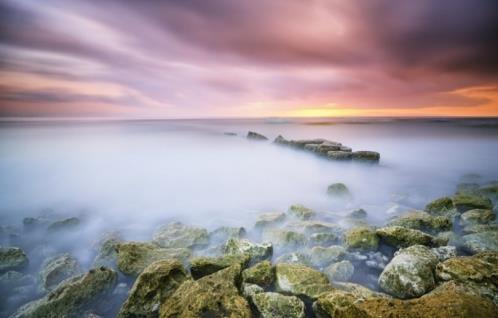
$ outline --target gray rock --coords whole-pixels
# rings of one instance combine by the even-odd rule
[[[462,238],[464,248],[471,253],[475,253],[489,251],[498,251],[498,231],[487,231],[485,232],[481,232],[472,234],[464,235]]]
[[[268,140],[268,138],[263,135],[256,132],[250,131],[249,131],[247,135],[247,139],[258,140]]]
[[[249,298],[256,294],[265,292],[264,291],[264,289],[258,285],[254,284],[244,283],[242,285],[242,294],[245,298]]]
[[[55,288],[59,283],[68,278],[77,275],[81,273],[81,270],[77,261],[75,258],[68,254],[63,254],[48,259],[43,263],[40,271],[40,275],[41,287],[46,290],[51,290]]]
[[[496,219],[496,215],[495,214],[492,210],[484,209],[472,209],[472,210],[465,211],[467,212],[461,214],[460,218],[460,222],[461,226],[480,224],[487,224]]]
[[[244,239],[229,239],[226,243],[224,249],[224,253],[228,255],[235,255],[246,254],[250,255],[252,262],[256,262],[272,258],[273,251],[273,247],[271,243],[265,243],[257,244]]]
[[[0,272],[11,270],[20,270],[26,267],[29,263],[28,259],[26,255],[22,249],[17,247],[0,247]]]
[[[346,261],[342,261],[335,263],[334,263],[328,266],[324,269],[324,273],[326,274],[330,281],[349,281],[353,275],[354,273],[354,268],[353,264],[349,261],[345,260]]]
[[[444,261],[450,258],[456,257],[457,255],[457,250],[455,246],[439,246],[441,247],[432,248],[431,251],[433,253],[437,256],[440,262]]]
[[[260,214],[257,219],[255,224],[255,228],[261,229],[269,227],[273,227],[283,223],[286,217],[286,213],[276,212],[270,212],[268,213]]]
[[[380,238],[382,242],[388,245],[399,248],[400,247],[407,247],[413,245],[422,245],[431,246],[433,243],[433,237],[430,235],[418,230],[403,227],[399,226],[388,226],[376,230],[376,233]]]
[[[298,298],[294,296],[286,296],[273,292],[267,292],[263,293],[256,293],[250,298],[261,318],[305,318],[305,307],[303,302]]]
[[[301,220],[307,220],[314,217],[316,214],[313,210],[304,206],[300,204],[296,204],[290,206],[287,212],[290,215]]]
[[[318,271],[308,267],[300,265],[280,263],[275,265],[276,279],[275,285],[276,291],[297,296],[301,296],[307,299],[316,299],[321,294],[327,291],[333,290],[333,288],[330,284],[326,275]]]
[[[328,194],[337,198],[350,198],[351,194],[349,190],[345,184],[343,183],[335,183],[330,185],[329,185],[327,189],[327,194]]]
[[[346,250],[343,246],[337,245],[335,246],[326,247],[322,247],[316,246],[311,249],[310,254],[311,263],[315,266],[319,267],[323,267],[335,262],[342,260],[346,255]]]

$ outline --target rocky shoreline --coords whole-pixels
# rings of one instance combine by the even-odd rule
[[[119,232],[107,232],[94,246],[92,265],[86,266],[69,253],[50,253],[37,265],[34,256],[41,248],[23,249],[31,232],[37,232],[64,238],[66,234],[82,230],[83,221],[76,217],[54,220],[41,217],[25,218],[21,231],[14,226],[1,226],[0,271],[1,315],[14,318],[41,317],[247,317],[319,317],[498,317],[498,225],[496,218],[498,195],[498,182],[481,185],[476,183],[460,183],[455,194],[429,202],[423,210],[411,210],[396,214],[382,224],[370,225],[368,211],[361,209],[337,212],[317,211],[299,204],[291,205],[287,211],[261,213],[252,228],[236,227],[221,227],[212,231],[178,222],[169,223],[157,228],[148,241],[126,241]],[[346,185],[338,183],[330,185],[323,194],[343,200],[349,200],[350,192]],[[318,143],[289,141],[295,148]]]

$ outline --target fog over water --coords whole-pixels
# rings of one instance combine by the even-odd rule
[[[238,120],[49,122],[5,122],[0,125],[0,207],[3,223],[21,222],[22,217],[35,216],[47,210],[70,216],[84,214],[86,219],[99,226],[125,228],[137,234],[163,221],[175,219],[212,228],[222,225],[236,225],[251,226],[258,212],[286,210],[290,204],[301,203],[317,210],[344,210],[345,206],[335,204],[325,193],[328,185],[335,182],[345,182],[355,197],[345,208],[364,207],[374,219],[383,219],[393,199],[413,208],[421,208],[431,199],[454,191],[455,184],[467,173],[480,173],[483,182],[498,179],[498,126],[496,120],[434,120],[344,119],[340,120],[294,120],[288,121]],[[279,146],[272,143],[247,140],[245,136],[248,130],[260,132],[272,140],[280,134],[289,139],[324,138],[340,142],[357,150],[373,150],[381,153],[381,164],[376,166],[328,161],[307,153]],[[238,136],[226,136],[223,132],[235,132]]]

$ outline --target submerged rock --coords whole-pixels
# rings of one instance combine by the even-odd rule
[[[252,314],[248,303],[244,298],[240,296],[238,288],[241,278],[241,266],[237,264],[195,281],[186,281],[167,299],[163,303],[160,308],[160,318],[187,317],[230,317],[251,318]]]
[[[332,233],[338,236],[344,231],[340,226],[336,224],[323,221],[316,221],[308,221],[300,222],[296,224],[290,225],[289,228],[295,227],[300,229],[304,229],[304,233],[307,235],[311,235],[317,233]]]
[[[246,268],[248,266],[250,259],[250,255],[246,254],[237,254],[233,255],[227,255],[220,257],[199,257],[192,259],[190,263],[191,265],[190,271],[194,279],[198,279],[205,276],[212,274],[220,270],[231,266],[235,264],[240,264],[242,268]]]
[[[254,284],[243,283],[242,286],[242,295],[247,298],[249,298],[256,294],[265,292],[265,291],[261,286]]]
[[[63,281],[57,288],[42,298],[29,303],[19,308],[17,312],[12,315],[11,318],[48,318],[71,317],[78,317],[87,309],[94,307],[100,302],[104,301],[116,285],[117,273],[109,269],[101,267],[97,269],[93,269],[86,273]]]
[[[343,183],[335,183],[330,185],[329,185],[327,189],[327,194],[328,194],[337,198],[350,198],[351,194],[349,190],[345,184]]]
[[[496,215],[495,214],[492,210],[482,209],[472,209],[472,210],[465,211],[467,212],[461,214],[460,219],[460,223],[462,226],[478,224],[487,224],[496,219]]]
[[[422,211],[412,211],[397,217],[393,218],[387,225],[400,226],[419,230],[435,232],[450,230],[452,229],[452,221],[450,217],[446,216],[433,216],[426,212]]]
[[[311,267],[313,266],[309,257],[309,256],[299,252],[290,252],[292,253],[287,253],[283,254],[276,259],[274,263],[281,263],[296,264]]]
[[[458,194],[453,197],[453,202],[456,209],[461,213],[469,210],[476,209],[492,209],[492,204],[491,200],[483,196],[478,195],[474,194]]]
[[[296,204],[290,206],[287,212],[290,215],[301,220],[306,220],[310,219],[314,217],[316,213],[311,209],[304,206],[300,204]]]
[[[251,267],[246,269],[242,272],[242,276],[244,283],[256,284],[264,288],[270,287],[273,283],[275,279],[275,269],[269,261],[262,261]]]
[[[440,215],[446,215],[450,212],[454,211],[454,207],[452,198],[450,197],[443,197],[432,201],[426,205],[425,210],[431,214]]]
[[[260,214],[257,219],[255,224],[255,228],[261,229],[274,226],[281,224],[285,220],[286,216],[285,213],[277,212],[270,212],[268,213]]]
[[[354,273],[354,266],[350,261],[344,260],[346,261],[341,261],[330,265],[324,269],[324,272],[327,276],[331,282],[334,281],[349,281],[353,275]]]
[[[60,282],[68,278],[76,275],[82,272],[77,261],[74,257],[66,253],[66,254],[59,255],[46,260],[42,266],[40,273],[40,277],[42,288],[46,290],[51,290],[57,286]]]
[[[75,217],[71,217],[63,220],[57,221],[49,225],[47,229],[48,232],[54,232],[72,230],[78,227],[80,227],[79,226],[81,222],[79,218]]]
[[[380,154],[378,152],[372,151],[356,151],[352,153],[352,159],[356,161],[366,162],[375,163],[379,162],[380,158]]]
[[[175,222],[162,226],[154,233],[153,240],[154,243],[162,247],[169,248],[190,248],[203,247],[209,245],[209,237],[206,229],[187,226],[179,222]]]
[[[276,291],[297,296],[302,296],[308,299],[316,299],[321,294],[334,288],[330,284],[326,275],[314,269],[302,265],[281,263],[275,265],[276,280],[275,285]]]
[[[29,261],[26,255],[22,249],[17,247],[0,247],[0,272],[11,270],[20,270],[24,268],[28,265]]]
[[[282,229],[270,229],[264,231],[262,237],[263,241],[269,241],[277,248],[286,250],[291,249],[295,249],[304,246],[306,242],[306,238],[304,234],[293,231],[286,230]]]
[[[418,297],[426,293],[435,287],[435,279],[433,273],[435,267],[438,262],[438,258],[427,247],[420,245],[414,245],[404,249],[401,249],[395,253],[394,257],[381,274],[378,281],[380,287],[389,294],[404,299]]]
[[[474,224],[465,226],[461,231],[465,234],[470,234],[483,232],[494,231],[498,231],[498,223],[494,223],[490,224]]]
[[[462,238],[464,248],[471,253],[475,253],[489,251],[498,251],[498,231],[486,231],[472,234],[464,235]]]
[[[403,227],[399,226],[389,226],[377,229],[376,233],[380,238],[382,242],[388,245],[398,248],[402,247],[406,247],[414,245],[424,245],[429,246],[433,245],[433,237],[430,235],[418,230]]]
[[[268,140],[268,138],[263,135],[256,132],[250,131],[249,131],[247,135],[247,139],[260,140]]]
[[[345,161],[352,160],[353,158],[353,154],[351,151],[347,151],[340,150],[336,151],[331,151],[327,152],[327,158],[333,160],[341,161]]]
[[[352,249],[373,250],[377,250],[379,243],[379,238],[373,228],[360,226],[362,227],[356,227],[351,229],[346,232],[344,236],[345,244],[348,248]]]
[[[305,307],[303,302],[298,298],[294,296],[286,296],[273,292],[255,293],[251,298],[252,302],[256,310],[261,318],[305,318]]]
[[[346,250],[343,246],[335,245],[336,246],[323,247],[317,246],[312,248],[310,252],[310,257],[311,263],[315,266],[319,267],[323,267],[335,262],[342,260],[346,255]]]
[[[158,260],[175,259],[184,262],[190,257],[191,253],[188,249],[182,248],[162,248],[150,243],[136,242],[127,242],[125,243],[121,243],[117,245],[117,251],[118,255],[117,264],[119,270],[125,274],[135,276],[139,274],[149,265]]]
[[[247,233],[244,227],[232,227],[222,226],[209,233],[209,238],[210,242],[218,243],[225,242],[229,239],[233,238],[238,239],[245,237]]]
[[[179,261],[163,260],[153,263],[144,269],[144,270],[138,277],[130,291],[127,299],[122,306],[118,315],[119,318],[132,318],[136,317],[153,318],[158,317],[159,308],[162,302],[170,296],[184,281],[191,279]]]
[[[248,254],[250,257],[252,262],[256,262],[272,258],[273,251],[273,247],[271,243],[265,243],[257,244],[244,239],[229,239],[226,243],[224,249],[224,253],[227,255],[233,255]]]

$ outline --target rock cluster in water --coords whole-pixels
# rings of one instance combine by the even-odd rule
[[[94,261],[87,272],[73,255],[66,253],[47,256],[39,268],[37,277],[28,274],[31,254],[19,247],[7,246],[0,247],[0,269],[1,315],[15,318],[48,317],[144,317],[148,318],[191,317],[273,317],[297,318],[312,317],[409,317],[498,317],[498,226],[496,219],[498,183],[482,186],[460,187],[455,195],[437,199],[427,204],[423,211],[408,211],[398,214],[382,224],[369,224],[368,210],[360,209],[338,213],[316,211],[299,204],[291,205],[286,212],[261,213],[250,231],[240,227],[221,227],[210,232],[206,229],[175,222],[158,227],[148,241],[126,241],[117,232],[107,233],[94,248]],[[2,227],[2,242],[22,241],[22,236],[31,231],[61,232],[75,231],[82,222],[73,218],[52,222],[30,218],[25,220],[23,234],[10,227]],[[347,185],[337,183],[328,189],[329,195],[350,195]],[[3,310],[7,303],[17,303],[17,309],[10,312]]]

